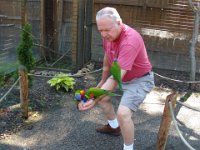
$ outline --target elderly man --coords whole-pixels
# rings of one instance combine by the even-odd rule
[[[111,97],[107,96],[102,97],[98,103],[102,109],[105,115],[108,120],[108,124],[100,127],[95,130],[101,133],[114,135],[118,135],[122,134],[124,142],[124,150],[134,150],[134,123],[132,119],[133,112],[136,112],[139,106],[144,100],[146,96],[151,90],[154,86],[154,76],[151,70],[152,66],[149,60],[143,40],[140,34],[135,30],[122,22],[122,20],[119,14],[115,8],[109,7],[105,7],[97,12],[96,19],[97,27],[103,39],[104,54],[103,69],[101,81],[98,83],[97,87],[107,90],[112,91],[117,87],[117,82],[110,73],[110,69],[114,59],[117,59],[121,69],[121,74],[123,94],[116,114],[114,110],[113,106],[111,102]],[[92,101],[89,101],[83,105],[84,104],[78,104],[79,110],[88,110],[92,108],[96,103]]]

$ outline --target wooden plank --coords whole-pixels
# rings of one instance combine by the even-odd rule
[[[55,41],[54,46],[55,51],[59,52],[60,50],[62,40],[61,42],[60,38],[61,40],[61,34],[62,36],[61,32],[62,22],[63,14],[62,16],[63,12],[63,0],[58,0],[54,3],[57,3],[53,6],[57,7],[53,10],[55,11],[53,18],[54,18],[54,25],[55,35],[54,33],[55,39],[54,37]]]
[[[78,0],[73,0],[72,11],[72,29],[71,33],[72,41],[72,45],[71,49],[72,55],[72,64],[76,64],[77,62],[77,44],[78,40],[77,42],[78,36],[78,28],[77,30],[78,26]]]
[[[59,27],[58,22],[58,18],[60,17],[58,13],[60,10],[58,2],[59,4],[59,0],[53,0],[53,17],[52,15],[53,23],[52,21],[53,25],[53,33],[52,31],[53,35],[52,34],[53,38],[53,47],[54,53],[52,53],[52,59],[54,62],[57,57],[58,57],[57,54],[59,50],[58,45],[58,38],[59,32],[58,25]]]
[[[111,0],[94,0],[94,3],[99,4],[111,4],[126,5],[130,5],[128,6],[132,5],[139,6],[143,6],[143,2],[140,0],[113,0],[115,1]]]
[[[17,1],[11,0],[7,1],[5,0],[1,0],[0,2],[0,6],[1,14],[8,16],[14,16],[12,15],[17,16],[21,16],[21,11],[18,10],[21,10],[21,1]],[[12,6],[14,7],[11,7]]]
[[[149,7],[153,7],[166,8],[168,5],[169,1],[167,0],[146,0],[146,6]]]
[[[73,11],[72,13],[73,8],[72,10],[73,6],[73,4],[72,0],[68,1],[64,0],[63,3],[63,21],[67,21],[71,22],[73,20],[71,20],[74,15],[72,15]],[[75,5],[74,7],[76,7]]]
[[[78,31],[77,35],[78,33],[77,41],[78,39],[77,44],[78,44],[77,47],[77,61],[76,63],[77,69],[81,69],[79,68],[83,67],[84,61],[84,50],[85,46],[84,48],[85,36],[84,24],[85,20],[85,0],[81,0],[83,1],[77,1],[79,2],[78,9]]]
[[[92,17],[93,13],[92,15],[93,7],[93,0],[86,0],[85,5],[85,21],[84,25],[85,35],[85,40],[84,44],[85,42],[84,49],[84,64],[88,62],[91,58],[91,49],[92,33],[92,19],[93,15]]]
[[[137,21],[134,25],[134,27],[146,28],[158,30],[167,31],[171,32],[176,31],[177,33],[177,31],[181,32],[185,31],[183,32],[189,32],[193,30],[192,27],[183,27],[179,28],[181,27],[176,27],[164,25],[160,26],[162,25],[155,25],[144,23],[140,21]]]
[[[21,25],[24,26],[27,22],[27,0],[22,0],[21,3]]]
[[[40,4],[40,11],[41,9],[40,14],[40,33],[41,31],[40,38],[40,44],[42,45],[46,45],[46,38],[45,33],[46,35],[45,24],[45,1],[47,0],[42,0]],[[41,59],[45,58],[45,49],[42,47],[40,47],[40,55]]]
[[[191,10],[179,11],[181,10],[171,9],[164,9],[164,12],[169,14],[172,15],[179,15],[183,16],[190,17],[194,14],[193,13]]]
[[[50,48],[49,49],[45,49],[45,58],[49,61],[53,61],[54,57],[55,59],[54,54],[55,54],[54,51],[54,25],[53,21],[54,11],[53,0],[45,0],[45,10],[44,8],[45,12],[45,29],[46,35],[45,33],[46,42],[46,46]]]

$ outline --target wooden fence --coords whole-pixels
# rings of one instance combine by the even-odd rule
[[[185,71],[189,71],[190,66],[189,53],[190,39],[191,41],[194,22],[194,15],[192,10],[189,6],[187,0],[129,0],[125,1],[121,0],[94,0],[94,14],[99,10],[100,9],[107,6],[111,6],[116,8],[120,14],[124,23],[125,23],[139,31],[142,35],[145,41],[146,46],[149,54],[150,59],[154,67],[168,69]],[[103,56],[102,43],[100,35],[97,30],[95,22],[95,15],[94,15],[93,20],[93,31],[92,54],[92,59],[102,61]],[[197,61],[197,73],[200,69],[200,58],[199,60],[200,52],[200,47],[199,42],[196,47]]]
[[[0,3],[0,16],[1,14],[0,21],[0,74],[5,74],[9,73],[14,70],[18,67],[16,55],[16,49],[18,44],[20,40],[21,24],[22,20],[21,15],[21,0],[11,0],[7,1],[5,0],[1,0]],[[34,0],[27,2],[27,15],[29,23],[32,25],[32,31],[34,38],[35,42],[38,42],[40,38],[40,5],[37,5],[41,3],[40,2],[39,0]],[[38,58],[39,56],[39,48],[34,46],[33,50],[35,57]]]
[[[144,39],[150,59],[154,67],[167,69],[188,71],[190,67],[189,52],[190,41],[192,37],[192,32],[194,23],[194,15],[188,4],[187,0],[104,0],[32,0],[28,1],[27,5],[28,21],[33,27],[33,33],[39,45],[43,45],[47,47],[34,47],[34,53],[43,57],[43,55],[48,59],[54,59],[67,53],[65,60],[71,60],[74,65],[75,66],[80,68],[85,63],[91,59],[97,61],[102,61],[103,55],[102,40],[95,24],[95,15],[98,10],[106,6],[112,6],[117,8],[123,20],[123,22],[133,27],[140,32]],[[16,46],[19,41],[19,31],[15,28],[5,28],[1,26],[4,24],[13,24],[20,27],[21,23],[21,0],[0,0],[0,29],[1,33],[0,38],[0,65],[6,64],[9,59],[6,58],[14,58]],[[197,62],[197,72],[200,72],[200,47],[199,42],[196,46]]]
[[[61,59],[68,63],[66,63],[66,67],[71,65],[75,68],[79,68],[83,66],[83,64],[89,61],[90,57],[91,46],[92,16],[92,0],[31,0],[27,0],[27,4],[25,7],[27,14],[27,18],[28,22],[32,25],[33,29],[34,41],[36,45],[34,48],[34,54],[40,57],[46,61],[50,64],[55,61],[64,55],[66,56]],[[20,38],[20,30],[23,18],[21,16],[22,9],[21,4],[22,0],[0,0],[0,31],[2,31],[0,37],[0,59],[1,57],[0,65],[11,63],[11,64],[16,63],[16,47],[19,42]],[[12,45],[12,47],[8,47],[8,45]],[[13,58],[12,62],[9,58]],[[13,28],[15,26],[19,28]],[[8,26],[12,24],[13,26]]]

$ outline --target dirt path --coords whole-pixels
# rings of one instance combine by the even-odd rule
[[[95,132],[96,123],[107,123],[101,112],[100,108],[96,107],[90,111],[85,112],[81,112],[77,110],[71,97],[63,96],[64,103],[62,108],[56,109],[46,113],[42,113],[31,117],[32,123],[28,126],[15,134],[8,136],[7,138],[0,141],[0,150],[56,150],[54,149],[62,150],[122,150],[122,136],[116,137],[100,134]],[[135,141],[135,147],[139,150],[154,150],[161,117],[164,105],[163,106],[166,96],[171,92],[163,89],[154,89],[147,97],[137,113],[135,113],[133,117],[135,121],[136,134]],[[200,114],[182,107],[177,117],[179,121],[179,125],[186,138],[191,145],[197,149],[200,147],[199,141],[200,137],[200,123],[199,114]],[[166,149],[175,150],[179,149],[188,150],[181,141],[173,125],[172,126],[168,140]],[[200,96],[197,94],[193,94],[188,104],[195,106],[200,106],[200,101],[199,103]],[[113,104],[118,105],[118,101],[116,98]]]
[[[95,130],[97,124],[105,124],[106,122],[101,110],[98,106],[87,112],[81,112],[76,109],[75,102],[73,99],[71,94],[62,92],[56,92],[46,84],[47,79],[36,79],[29,93],[30,99],[31,97],[30,105],[33,110],[33,114],[29,118],[25,126],[24,126],[18,131],[0,140],[0,150],[122,150],[123,141],[121,136],[117,137],[96,133]],[[187,85],[175,84],[174,82],[166,81],[155,77],[155,80],[157,87],[149,94],[140,108],[134,115],[133,117],[135,124],[135,148],[139,150],[155,150],[156,139],[159,128],[165,100],[167,95],[171,93],[169,86],[173,89],[184,91],[187,89]],[[176,110],[178,123],[181,131],[186,139],[195,149],[199,149],[200,145],[199,143],[200,137],[200,121],[199,117],[200,113],[181,106],[177,104]],[[177,149],[187,150],[188,148],[184,145],[175,129],[173,124],[172,124],[166,147],[167,150],[179,150]],[[79,89],[91,87],[96,85],[99,79],[100,74],[96,74],[77,80],[78,87]],[[186,103],[194,107],[200,108],[200,93],[194,93]],[[10,124],[17,124],[24,120],[18,120],[14,118],[16,114],[13,114],[12,118],[8,118],[8,120],[0,120],[0,131],[8,125],[6,121],[9,121]],[[19,89],[15,89],[7,99],[16,99],[14,104],[19,103]],[[173,72],[167,72],[165,74],[169,77],[170,75],[179,77],[179,79],[186,80],[185,76],[182,73],[178,75]],[[116,109],[117,108],[119,101],[118,97],[112,100]],[[0,89],[3,94],[6,90],[4,89]],[[162,75],[165,73],[162,69]]]

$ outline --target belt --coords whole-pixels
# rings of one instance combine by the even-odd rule
[[[143,77],[151,74],[150,73],[150,72],[149,72],[145,73],[145,74],[140,77]]]

